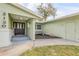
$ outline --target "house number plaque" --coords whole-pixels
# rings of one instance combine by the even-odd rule
[[[7,27],[6,26],[6,20],[5,19],[6,13],[4,11],[3,16],[2,27],[3,28]]]

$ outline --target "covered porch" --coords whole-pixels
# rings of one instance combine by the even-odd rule
[[[33,18],[19,15],[15,14],[13,14],[9,13],[9,19],[10,17],[9,21],[10,25],[9,25],[11,32],[10,30],[11,40],[12,43],[25,41],[29,40],[33,40],[35,38],[31,37],[35,35],[34,33],[32,36],[29,35],[33,34],[30,32],[34,31],[34,25],[35,27]]]
[[[12,40],[13,41],[15,40],[11,38],[14,38],[18,37],[21,38],[17,40],[19,40],[22,38],[20,37],[26,38],[31,40],[35,40],[35,20],[42,19],[42,17],[36,14],[30,10],[18,4],[6,3],[2,3],[4,4],[0,4],[0,10],[1,8],[0,17],[1,15],[0,20],[0,47],[3,47],[8,46],[12,44]]]
[[[3,29],[3,31],[2,29],[0,35],[1,39],[4,39],[2,40],[1,40],[0,47],[4,47],[9,46],[16,43],[27,42],[27,40],[35,40],[35,18],[28,17],[23,15],[17,14],[9,13],[5,15],[8,17],[4,19],[6,19],[6,25]]]

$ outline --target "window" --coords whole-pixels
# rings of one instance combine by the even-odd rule
[[[40,30],[41,29],[41,25],[37,25],[37,29]]]

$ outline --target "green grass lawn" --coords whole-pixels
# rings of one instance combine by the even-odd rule
[[[56,45],[54,46],[48,46],[42,47],[34,48],[31,50],[29,50],[23,53],[22,56],[79,56],[79,46],[65,45]]]

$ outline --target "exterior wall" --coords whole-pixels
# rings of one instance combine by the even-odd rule
[[[2,47],[7,46],[11,44],[10,39],[11,41],[11,35],[9,34],[11,34],[9,29],[7,28],[9,28],[8,24],[9,26],[9,17],[7,12],[6,11],[5,19],[3,18],[4,16],[3,17],[3,12],[0,12],[0,47]],[[6,21],[6,25],[5,23],[6,27],[4,28],[2,27],[3,23],[3,19],[4,20]]]
[[[12,20],[9,15],[9,13],[19,15],[25,16],[31,18],[36,18],[38,17],[34,16],[33,15],[18,8],[14,6],[4,3],[0,4],[0,47],[2,47],[7,46],[11,44],[11,38],[13,34],[12,25]],[[35,24],[33,20],[30,20],[32,21],[28,21],[30,22],[30,26],[28,30],[28,34],[30,38],[34,40],[35,38],[35,28],[34,24]],[[2,28],[3,16],[4,11],[6,14],[5,18],[6,24],[6,28]]]
[[[64,31],[65,33],[65,27],[64,22],[60,22],[62,21],[58,22],[53,22],[45,24],[42,26],[43,30],[44,33],[52,36],[54,35],[55,36],[64,37],[65,35]]]
[[[9,20],[8,18],[9,22],[9,23],[8,27],[9,25],[8,29],[10,30],[10,32],[11,37],[14,36],[13,24],[13,20],[9,15]]]
[[[8,29],[0,29],[0,47],[9,46],[11,44],[10,39],[11,41],[10,37],[10,34]]]
[[[45,23],[41,26],[43,26],[42,29],[43,27],[43,32],[46,34],[53,36],[53,35],[64,38],[65,39],[71,40],[74,41],[79,41],[79,16],[75,16],[67,18],[66,18],[53,21]]]

